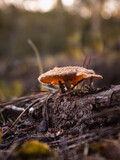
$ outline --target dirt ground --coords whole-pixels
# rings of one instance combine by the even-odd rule
[[[90,90],[89,88],[77,89],[65,93],[61,93],[57,90],[42,92],[28,96],[18,98],[14,100],[9,101],[0,103],[0,127],[2,135],[2,138],[0,146],[0,160],[27,159],[43,159],[76,160],[119,160],[120,158],[120,85],[116,85],[109,88],[98,89]],[[58,156],[49,157],[49,155],[41,158],[40,155],[36,157],[26,157],[22,156],[17,152],[18,148],[21,148],[25,142],[32,140],[36,140],[48,144]]]

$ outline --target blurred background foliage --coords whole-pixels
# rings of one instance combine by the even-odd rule
[[[94,0],[94,2],[91,0],[74,0],[72,5],[66,5],[67,0],[56,0],[55,6],[51,10],[47,11],[36,10],[32,8],[28,9],[23,6],[13,3],[8,5],[7,0],[2,0],[0,3],[0,101],[16,97],[23,95],[28,94],[35,91],[39,91],[39,85],[37,81],[39,74],[39,70],[36,57],[34,52],[31,48],[27,42],[29,38],[33,41],[39,51],[42,62],[43,70],[45,71],[56,66],[77,65],[82,66],[85,56],[91,57],[91,62],[89,68],[93,68],[99,74],[103,75],[104,79],[95,83],[100,87],[108,86],[114,84],[119,84],[120,80],[120,9],[120,0]],[[32,0],[21,0],[22,4],[26,3]],[[39,0],[33,0],[36,2]]]

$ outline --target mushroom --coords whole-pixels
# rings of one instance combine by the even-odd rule
[[[49,71],[45,73],[40,75],[38,79],[39,81],[43,83],[50,84],[59,85],[60,82],[66,86],[67,90],[70,90],[71,88],[71,84],[74,85],[81,81],[85,79],[87,79],[91,80],[95,78],[102,78],[102,76],[100,75],[95,74],[95,72],[93,70],[84,68],[85,67],[72,66],[68,66],[66,67],[56,67]]]

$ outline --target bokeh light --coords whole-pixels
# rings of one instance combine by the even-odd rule
[[[68,6],[68,7],[73,5],[74,4],[74,0],[62,0],[63,5]]]

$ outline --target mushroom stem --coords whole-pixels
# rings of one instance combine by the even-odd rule
[[[67,89],[67,90],[71,90],[71,82],[72,81],[69,80],[65,81],[65,85]]]
[[[61,93],[65,93],[65,90],[64,85],[59,79],[58,83],[59,81],[59,85],[60,87]]]
[[[93,89],[93,85],[92,87],[93,83],[93,78],[89,78],[88,81],[89,81],[89,85],[90,89]]]

